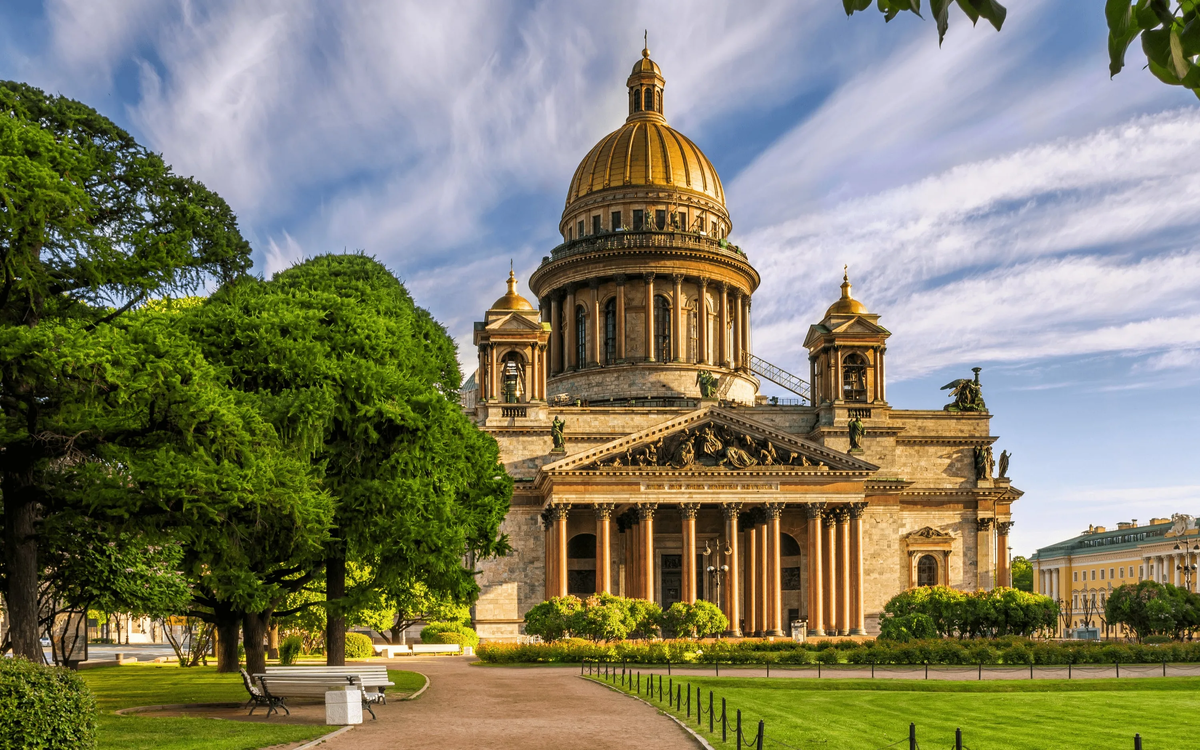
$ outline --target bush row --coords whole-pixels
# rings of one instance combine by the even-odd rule
[[[455,644],[461,646],[476,647],[479,643],[479,638],[475,630],[460,622],[431,622],[421,630],[420,636],[423,643],[432,644]]]
[[[965,592],[944,586],[914,588],[900,593],[886,603],[880,623],[881,637],[896,641],[942,637],[998,637],[1010,635],[1030,636],[1040,631],[1050,631],[1056,626],[1059,613],[1058,605],[1048,597],[1003,587],[984,591]]]
[[[567,638],[583,638],[596,641],[620,641],[629,638],[649,639],[664,634],[682,638],[702,638],[720,634],[728,628],[728,620],[716,605],[702,600],[693,603],[675,602],[665,613],[657,603],[643,599],[625,598],[602,593],[582,598],[575,596],[555,597],[532,607],[525,615],[525,632],[549,642]]]
[[[690,640],[600,643],[581,639],[563,639],[552,643],[530,644],[508,644],[484,643],[476,653],[486,663],[576,663],[586,659],[654,664],[676,663],[783,664],[918,664],[965,665],[975,664],[1008,665],[1040,664],[1044,665],[1185,662],[1200,662],[1200,642],[1153,644],[1039,642],[1015,637],[976,640],[938,639],[902,643],[892,642],[819,641],[804,643],[756,640],[699,642]]]

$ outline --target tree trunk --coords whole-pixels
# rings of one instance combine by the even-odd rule
[[[327,555],[326,566],[326,600],[334,604],[328,611],[325,643],[327,662],[327,666],[345,666],[345,636],[346,632],[345,617],[341,610],[341,605],[345,595],[346,562],[344,554],[340,549],[331,549]]]
[[[391,629],[390,645],[400,645],[400,643],[403,631],[397,622]]]
[[[239,641],[240,619],[237,614],[224,607],[218,607],[215,613],[216,623],[216,641],[217,671],[222,673],[237,672],[239,668],[238,645]]]
[[[279,659],[279,625],[272,623],[268,631],[267,648],[267,657],[270,659]]]
[[[265,641],[268,628],[267,626],[271,612],[269,610],[261,613],[246,613],[243,617],[242,623],[246,664],[246,670],[251,674],[261,674],[265,672],[266,662],[266,654]]]
[[[7,615],[9,620],[9,635],[14,654],[38,663],[44,663],[44,656],[39,638],[38,623],[38,552],[35,532],[36,506],[28,480],[32,479],[31,468],[20,475],[5,471],[3,477],[4,517]]]

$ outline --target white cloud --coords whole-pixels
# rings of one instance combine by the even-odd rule
[[[1078,138],[1056,140],[984,161],[964,164],[913,184],[842,203],[824,211],[750,233],[742,240],[766,280],[755,302],[757,349],[762,356],[779,356],[782,364],[802,358],[797,332],[816,321],[836,293],[836,271],[848,260],[858,296],[892,328],[893,377],[913,377],[968,357],[977,360],[1017,361],[1069,354],[1149,350],[1199,344],[1195,323],[1200,310],[1200,222],[1193,208],[1200,203],[1200,176],[1181,155],[1200,147],[1200,112],[1193,109],[1143,117]]]

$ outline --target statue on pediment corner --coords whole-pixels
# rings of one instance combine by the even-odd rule
[[[944,406],[944,410],[950,412],[987,412],[986,404],[982,396],[982,390],[979,375],[982,368],[976,367],[972,369],[974,373],[974,379],[959,378],[942,387],[941,390],[951,390],[951,396],[955,399],[952,403]]]
[[[865,424],[857,417],[856,417],[848,423],[849,441],[851,451],[862,451],[862,441],[865,435]]]
[[[1010,460],[1012,455],[1004,449],[999,458],[999,463],[998,478],[1007,478],[1007,472],[1009,468]]]

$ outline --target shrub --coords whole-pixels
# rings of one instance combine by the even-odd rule
[[[479,638],[476,632],[471,627],[459,622],[431,622],[422,629],[420,636],[423,643],[444,644],[453,644],[475,648],[479,643]]]
[[[626,639],[636,624],[631,609],[629,600],[606,593],[601,593],[583,600],[583,608],[574,615],[574,629],[577,634],[593,640],[610,641],[617,641]]]
[[[933,620],[928,615],[918,612],[894,616],[884,616],[881,620],[881,638],[903,643],[915,639],[926,639],[936,637],[937,633]]]
[[[38,665],[21,658],[0,659],[0,742],[4,747],[23,748],[94,748],[96,744],[96,710],[94,696],[77,673],[61,668]]]
[[[713,636],[724,632],[729,626],[728,620],[718,607],[710,602],[699,600],[692,604],[681,602],[674,603],[662,616],[663,627],[678,638],[700,638]]]
[[[576,615],[583,607],[583,602],[576,596],[555,597],[531,607],[525,615],[525,632],[530,635],[536,635],[549,643],[574,634],[574,628],[577,624]]]
[[[372,639],[364,633],[346,633],[345,640],[345,657],[348,659],[361,659],[373,656],[374,652]]]
[[[279,660],[281,665],[291,665],[295,664],[297,657],[302,653],[303,647],[303,639],[297,635],[290,635],[283,639],[279,647]]]

